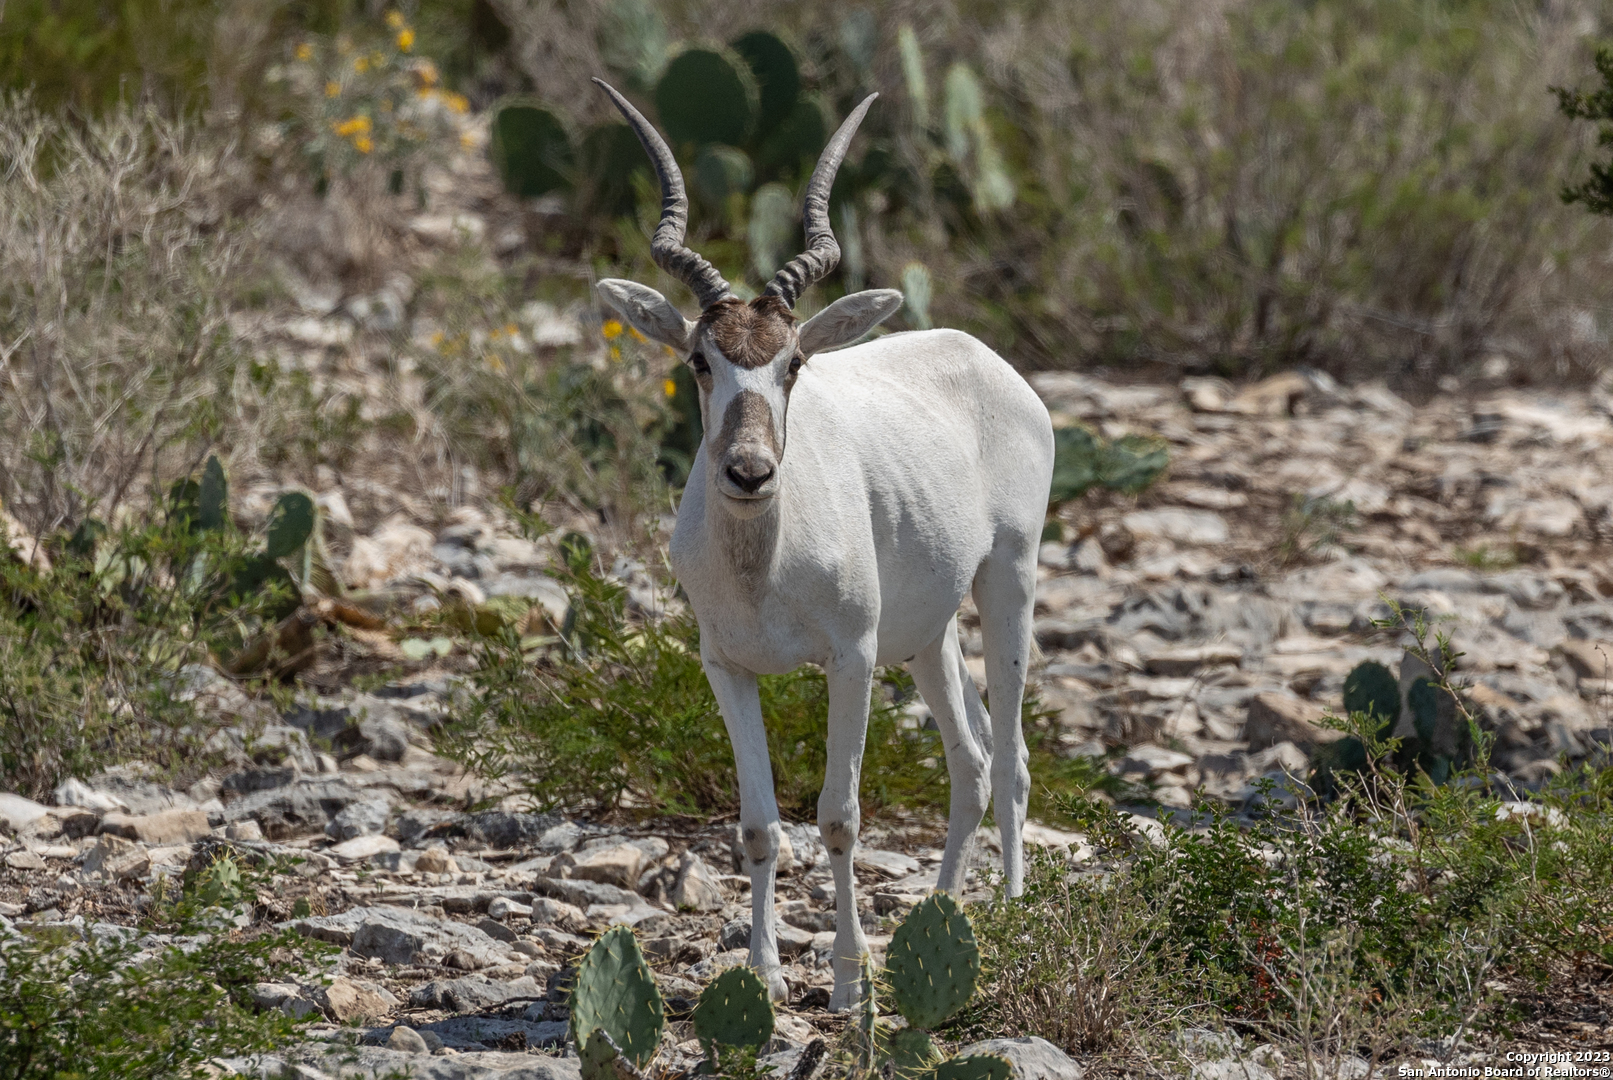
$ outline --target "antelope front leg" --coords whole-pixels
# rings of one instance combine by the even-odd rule
[[[734,754],[741,801],[740,821],[745,863],[751,879],[752,919],[750,963],[767,985],[772,999],[783,1001],[787,996],[778,950],[775,906],[775,871],[782,838],[756,677],[748,672],[733,671],[705,657],[702,662],[725,722]]]
[[[832,658],[826,669],[829,701],[828,710],[826,775],[818,806],[818,823],[834,875],[836,900],[836,933],[833,964],[836,984],[830,1002],[831,1012],[851,1008],[859,999],[861,959],[868,950],[857,910],[853,861],[859,826],[859,802],[860,768],[865,745],[875,652],[872,642],[866,648]]]

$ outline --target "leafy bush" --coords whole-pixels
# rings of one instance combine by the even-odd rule
[[[111,531],[89,519],[72,538],[54,537],[55,565],[47,572],[0,557],[0,788],[39,797],[67,777],[88,775],[107,765],[138,759],[175,777],[194,776],[212,762],[204,747],[211,731],[186,699],[184,667],[207,662],[211,653],[233,653],[296,595],[283,583],[267,580],[243,592],[238,581],[262,561],[245,538],[223,528],[200,529],[182,485],[173,499]]]
[[[659,807],[699,815],[738,810],[738,797],[728,736],[700,663],[697,624],[684,613],[658,620],[628,617],[626,587],[591,570],[587,553],[575,548],[574,560],[559,573],[573,602],[559,645],[520,639],[512,628],[483,641],[468,709],[443,738],[440,749],[486,775],[514,778],[544,805],[574,808]],[[890,806],[944,810],[947,805],[946,765],[938,733],[921,729],[900,707],[916,693],[905,670],[887,668],[874,685],[862,775],[861,805],[868,814]],[[826,763],[827,683],[820,670],[806,666],[787,675],[762,676],[759,683],[778,801],[783,814],[812,821]],[[1115,782],[1088,760],[1059,757],[1053,720],[1028,696],[1025,711],[1033,784],[1032,813],[1051,811],[1051,796],[1107,787]]]
[[[289,1041],[301,1025],[277,1010],[259,1013],[249,997],[253,983],[311,977],[311,961],[325,950],[293,933],[242,932],[233,925],[243,905],[237,866],[226,856],[187,880],[186,889],[169,905],[159,891],[144,928],[94,924],[86,929],[0,927],[0,1072],[17,1080],[162,1080],[216,1076],[211,1059],[274,1050]]]
[[[1508,1017],[1484,985],[1501,973],[1523,982],[1544,978],[1555,963],[1607,965],[1613,950],[1604,933],[1613,905],[1600,883],[1613,868],[1613,769],[1589,768],[1559,777],[1528,804],[1506,802],[1471,772],[1441,787],[1382,771],[1369,783],[1352,779],[1339,802],[1249,824],[1214,815],[1195,830],[1166,824],[1153,839],[1102,804],[1067,805],[1095,845],[1096,862],[1078,868],[1051,854],[1033,860],[1024,903],[998,899],[975,919],[990,982],[972,1021],[995,1030],[1007,1025],[1060,1042],[1071,1050],[1120,1054],[1149,1052],[1128,1024],[1162,1016],[1197,1025],[1231,1022],[1308,1054],[1365,1053],[1382,1061],[1417,1038],[1456,1033],[1473,1024],[1504,1025]]]

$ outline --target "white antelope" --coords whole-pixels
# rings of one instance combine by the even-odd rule
[[[837,921],[832,1009],[853,1004],[865,945],[854,894],[853,855],[859,829],[859,781],[875,667],[905,662],[942,735],[950,781],[950,815],[938,889],[961,893],[970,842],[992,795],[1009,895],[1023,890],[1022,836],[1030,781],[1020,715],[1031,642],[1036,556],[1050,489],[1054,445],[1048,412],[1030,387],[1001,357],[967,334],[946,330],[893,334],[837,352],[891,315],[903,301],[897,290],[872,290],[845,296],[799,326],[791,310],[802,291],[835,269],[840,252],[827,215],[831,184],[872,95],[849,116],[826,146],[807,187],[804,210],[807,250],[781,269],[759,298],[743,303],[711,264],[685,246],[687,201],[680,171],[664,141],[633,105],[597,79],[625,116],[653,161],[662,193],[662,216],[650,249],[658,266],[691,287],[703,311],[691,322],[657,291],[624,279],[602,280],[598,291],[634,328],[684,356],[698,385],[704,433],[677,515],[669,556],[698,620],[702,663],[730,735],[741,797],[741,836],[752,884],[751,961],[777,999],[786,994],[776,941],[775,871],[781,833],[756,677],[817,663],[828,682],[827,766],[817,820],[834,875]],[[956,613],[971,590],[981,619],[992,709],[989,717],[959,650]]]

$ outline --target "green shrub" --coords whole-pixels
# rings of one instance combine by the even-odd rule
[[[185,698],[181,668],[233,652],[296,596],[283,581],[268,580],[245,592],[236,587],[241,574],[261,561],[249,540],[229,529],[199,529],[183,484],[172,499],[110,531],[88,518],[72,538],[54,537],[55,564],[48,573],[0,558],[0,788],[39,798],[68,776],[85,776],[109,765],[137,758],[175,778],[196,777],[214,761],[204,747],[212,731]]]
[[[217,1076],[210,1060],[280,1049],[302,1026],[276,1009],[260,1013],[251,1001],[251,987],[256,983],[317,979],[315,961],[332,950],[293,933],[236,929],[251,904],[247,882],[268,883],[265,873],[243,872],[227,853],[199,873],[186,875],[184,888],[170,903],[159,883],[142,927],[93,924],[89,929],[0,927],[0,1073],[16,1080],[161,1080]]]
[[[1193,830],[1167,824],[1154,841],[1102,804],[1068,805],[1096,848],[1095,862],[1078,871],[1054,854],[1033,858],[1024,902],[997,900],[974,916],[988,981],[970,1020],[982,1031],[1009,1029],[1042,1035],[1074,1051],[1127,1054],[1140,1048],[1133,1022],[1156,1029],[1171,1022],[1201,1026],[1231,1022],[1309,1054],[1364,1053],[1382,1060],[1420,1038],[1448,1035],[1473,1024],[1503,1028],[1509,1017],[1484,984],[1500,974],[1525,983],[1545,976],[1552,964],[1607,964],[1613,953],[1604,933],[1613,905],[1600,883],[1613,868],[1613,770],[1589,768],[1561,776],[1523,810],[1486,789],[1480,772],[1440,786],[1381,771],[1371,785],[1351,778],[1340,801],[1249,824],[1214,815]]]
[[[623,806],[655,806],[703,816],[739,808],[730,742],[699,660],[698,627],[691,616],[678,615],[658,621],[628,618],[625,587],[595,572],[581,549],[575,562],[558,572],[572,599],[562,643],[527,652],[513,630],[483,641],[469,707],[443,738],[441,749],[486,775],[515,778],[543,805],[602,809]],[[906,670],[885,669],[874,686],[862,774],[861,806],[869,814],[891,805],[944,810],[948,801],[944,754],[938,733],[918,728],[898,706],[915,695]],[[778,801],[784,815],[813,821],[826,763],[827,683],[821,671],[809,665],[787,675],[762,676],[759,683]],[[1032,813],[1053,811],[1050,796],[1110,787],[1115,782],[1089,760],[1060,758],[1053,719],[1029,696],[1025,711],[1033,784]]]

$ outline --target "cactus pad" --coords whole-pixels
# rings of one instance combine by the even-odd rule
[[[766,134],[759,139],[756,149],[757,162],[762,168],[788,171],[800,166],[809,171],[827,140],[829,128],[825,119],[824,106],[819,96],[811,95],[798,99],[789,112]]]
[[[943,1062],[928,1074],[928,1080],[1013,1080],[1013,1068],[1008,1060],[997,1055],[978,1054],[961,1057],[954,1057]]]
[[[1412,685],[1408,694],[1408,703],[1412,716],[1414,728],[1425,748],[1432,745],[1437,728],[1439,716],[1439,687],[1428,678],[1419,678]]]
[[[616,1051],[599,1031],[595,1030],[579,1041],[578,1048],[579,1063],[582,1080],[617,1080],[617,1074],[613,1064],[618,1056]]]
[[[775,35],[764,31],[753,31],[733,41],[732,48],[746,62],[759,87],[759,105],[757,128],[759,132],[768,132],[785,118],[795,106],[802,85],[796,58],[789,47]]]
[[[1398,682],[1385,666],[1368,660],[1354,668],[1346,678],[1343,690],[1343,706],[1349,714],[1362,713],[1377,717],[1380,723],[1378,734],[1386,735],[1391,731],[1400,711],[1401,702]]]
[[[775,1017],[767,987],[752,968],[733,967],[719,974],[703,991],[691,1018],[697,1036],[702,1042],[734,1047],[763,1047],[773,1035]]]
[[[656,1051],[665,1022],[661,996],[630,928],[616,927],[599,937],[579,966],[576,982],[569,999],[572,1033],[580,1049],[588,1045],[590,1034],[602,1028],[621,1047],[623,1056],[636,1066],[643,1066]]]
[[[754,78],[746,64],[726,52],[695,48],[685,51],[670,63],[656,86],[655,102],[664,129],[671,142],[742,144],[753,128],[758,93]]]
[[[208,456],[199,486],[198,525],[201,529],[217,531],[224,528],[228,514],[228,485],[223,467],[216,454]]]
[[[887,976],[895,1006],[914,1028],[934,1028],[962,1008],[973,994],[980,968],[978,950],[970,923],[950,895],[936,892],[914,908],[893,935],[887,955]]]
[[[517,197],[535,197],[568,187],[573,158],[570,142],[563,126],[557,117],[548,110],[527,104],[515,104],[499,109],[492,122],[490,153],[507,191]]]
[[[885,1041],[885,1057],[898,1075],[917,1077],[935,1064],[939,1058],[939,1054],[929,1034],[921,1029],[909,1027],[892,1032]]]
[[[749,192],[755,180],[755,169],[748,155],[735,148],[719,144],[703,147],[693,163],[693,185],[698,195],[712,206],[722,208],[730,196]]]
[[[304,492],[292,491],[281,495],[271,513],[264,555],[271,559],[279,559],[291,555],[304,545],[314,532],[317,511],[313,499]]]

